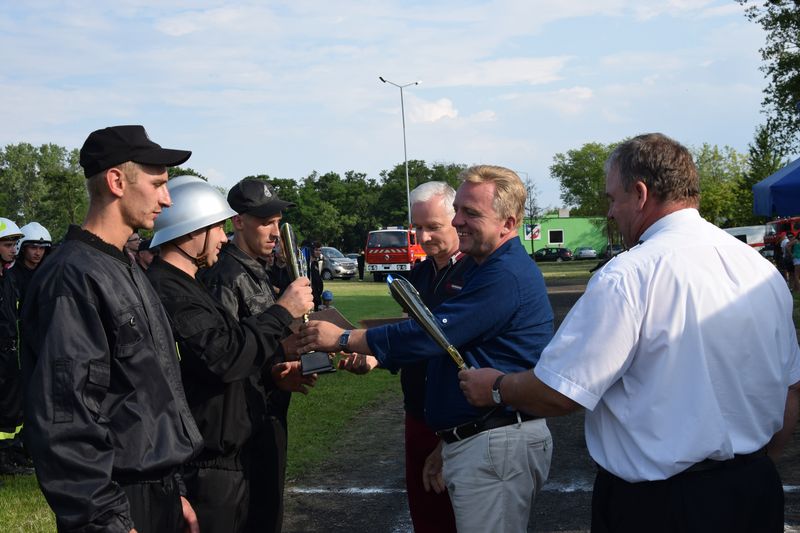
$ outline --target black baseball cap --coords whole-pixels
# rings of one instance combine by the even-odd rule
[[[91,132],[80,151],[80,164],[84,169],[85,177],[89,178],[107,169],[128,161],[148,165],[172,167],[179,165],[188,160],[191,155],[191,151],[168,149],[163,148],[158,144],[150,140],[143,126],[139,125],[123,125],[109,127]]]
[[[240,214],[249,214],[256,217],[265,218],[272,216],[287,208],[295,206],[295,204],[280,199],[271,185],[264,181],[256,178],[245,178],[232,187],[228,194],[227,199],[231,208]]]

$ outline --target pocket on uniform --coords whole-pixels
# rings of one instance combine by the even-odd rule
[[[72,379],[72,361],[67,359],[59,359],[55,361],[53,368],[53,392],[52,396],[53,406],[53,423],[71,423],[73,420]]]
[[[135,306],[117,315],[116,319],[117,333],[114,355],[118,358],[126,358],[134,355],[137,351],[139,343],[143,340],[145,335],[143,328],[147,327],[143,315],[143,310],[141,306]]]
[[[82,393],[83,402],[86,407],[94,416],[96,420],[101,421],[105,419],[102,410],[102,403],[106,396],[110,383],[110,365],[104,362],[98,361],[90,361],[89,368],[86,384]]]

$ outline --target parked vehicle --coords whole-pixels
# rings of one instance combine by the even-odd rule
[[[743,242],[760,251],[765,248],[765,241],[766,225],[758,225],[752,226],[726,228],[722,229]]]
[[[357,261],[360,254],[356,253],[348,253],[343,255],[346,257],[354,260]]]
[[[425,259],[426,255],[416,240],[416,234],[413,229],[409,230],[401,227],[390,227],[369,232],[365,248],[365,255],[366,271],[372,273],[374,281],[382,281],[387,274],[404,273],[410,271],[415,264]]]
[[[588,247],[579,247],[575,249],[573,254],[573,258],[577,260],[584,259],[597,259],[598,254],[594,248]]]
[[[349,279],[356,275],[357,271],[357,264],[356,260],[344,256],[338,249],[331,247],[322,247],[321,250],[323,259],[323,263],[321,275],[324,280],[330,280],[334,278]]]
[[[770,221],[765,224],[764,245],[766,250],[772,252],[769,256],[774,255],[774,251],[779,245],[784,233],[796,233],[800,232],[800,217],[787,217]]]
[[[611,244],[604,247],[601,256],[604,259],[609,259],[621,253],[626,250],[622,244]]]
[[[535,261],[539,262],[554,261],[556,262],[569,261],[573,259],[573,255],[570,249],[566,248],[547,247],[535,251],[531,256]]]

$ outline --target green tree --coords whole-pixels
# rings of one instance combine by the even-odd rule
[[[738,0],[741,4],[749,6],[746,11],[746,16],[763,27],[766,32],[766,44],[760,50],[764,64],[761,68],[768,80],[768,84],[764,91],[765,95],[762,104],[768,116],[768,126],[780,146],[789,153],[800,146],[800,0],[768,0],[760,2],[754,2],[750,0]]]
[[[195,176],[204,180],[204,181],[208,181],[207,178],[197,171],[189,167],[184,167],[177,166],[175,167],[168,167],[168,178],[170,179],[179,176],[186,175],[190,175]]]
[[[70,152],[65,148],[52,144],[44,144],[37,148],[27,142],[13,145],[8,145],[0,151],[0,179],[4,185],[0,208],[5,216],[14,220],[21,226],[32,221],[36,221],[47,227],[54,239],[58,240],[65,232],[68,224],[81,222],[85,215],[88,203],[88,197],[82,172],[78,164],[78,150]]]
[[[377,207],[379,211],[378,219],[382,226],[393,225],[407,225],[409,216],[408,212],[405,173],[404,163],[400,163],[390,170],[381,171],[380,189]],[[421,184],[430,181],[445,181],[456,189],[458,185],[458,175],[464,169],[465,165],[450,163],[435,163],[429,168],[423,160],[409,160],[408,164],[409,170],[409,191]]]
[[[79,224],[84,220],[88,207],[88,196],[85,177],[79,163],[79,149],[73,149],[67,156],[67,166],[62,169],[54,169],[43,175],[47,190],[46,196],[43,201],[44,207],[48,215],[44,216],[48,223],[42,222],[49,230],[53,239],[58,240],[66,233],[66,228],[71,224]]]
[[[735,218],[732,225],[737,226],[757,225],[766,222],[764,217],[753,214],[753,197],[752,188],[755,184],[774,173],[785,165],[784,154],[778,146],[768,127],[762,125],[757,128],[754,141],[748,145],[748,168],[741,178],[738,184]]]
[[[550,169],[550,176],[560,181],[561,198],[565,205],[571,207],[573,214],[583,216],[605,216],[608,211],[608,203],[605,194],[605,177],[604,164],[618,143],[606,144],[593,142],[585,144],[579,149],[569,150],[565,153],[557,153],[554,157],[554,162]]]
[[[700,214],[709,221],[722,227],[733,226],[736,220],[740,184],[744,177],[747,167],[747,157],[726,146],[721,149],[717,146],[706,143],[700,148],[691,150],[697,167],[700,185]]]

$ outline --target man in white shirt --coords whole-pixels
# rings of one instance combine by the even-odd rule
[[[461,371],[461,389],[474,405],[506,404],[525,412],[548,417],[586,408],[586,438],[588,450],[599,467],[593,494],[592,531],[783,531],[783,490],[773,462],[790,436],[797,418],[800,393],[800,353],[792,317],[792,298],[777,270],[754,250],[702,219],[698,214],[699,180],[691,155],[682,145],[659,133],[636,137],[619,146],[606,163],[609,218],[616,221],[630,250],[618,256],[597,272],[532,371],[503,375],[492,368]]]

